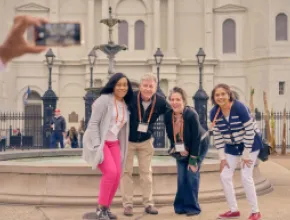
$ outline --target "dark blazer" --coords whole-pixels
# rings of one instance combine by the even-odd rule
[[[138,101],[137,103],[138,95],[139,91],[135,91],[134,94],[132,102],[129,106],[130,114],[130,124],[129,141],[132,142],[143,142],[150,139],[152,137],[153,131],[153,124],[155,123],[159,116],[163,114],[170,109],[171,109],[170,105],[167,103],[165,98],[156,93],[156,102],[155,107],[152,114],[147,133],[139,132],[138,131],[139,120],[138,111]],[[148,107],[145,112],[142,103],[142,99],[140,95],[141,114],[143,118],[142,121],[143,122],[147,123],[148,118],[151,110],[152,102]],[[154,95],[151,99],[153,100]]]
[[[183,130],[183,138],[185,147],[189,150],[189,154],[193,156],[199,156],[199,152],[201,135],[201,131],[200,127],[199,117],[194,108],[187,106],[186,106],[183,112],[184,127]],[[173,127],[172,118],[172,114],[173,110],[166,111],[165,118],[166,132],[171,144],[171,148],[175,146],[174,140]]]

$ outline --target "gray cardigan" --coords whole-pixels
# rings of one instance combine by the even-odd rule
[[[102,163],[104,158],[103,151],[104,144],[107,133],[108,132],[114,106],[114,96],[111,94],[103,94],[93,103],[92,108],[92,113],[86,130],[83,137],[83,153],[82,158],[91,166],[93,170],[96,169],[97,165]],[[120,144],[122,167],[124,167],[124,162],[126,159],[128,146],[129,126],[129,110],[127,110],[127,120],[126,124],[122,127],[118,135],[118,137]]]

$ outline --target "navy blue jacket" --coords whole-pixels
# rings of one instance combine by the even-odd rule
[[[249,112],[247,107],[241,101],[235,100],[232,105],[229,117],[229,121],[225,118],[221,110],[217,117],[216,124],[213,129],[214,141],[215,147],[219,150],[224,149],[226,154],[237,155],[241,155],[245,147],[246,148],[251,148],[252,152],[256,151],[262,148],[261,138],[256,134],[260,131],[255,130],[254,122]],[[210,117],[211,123],[215,116],[219,106],[214,106],[210,112]]]

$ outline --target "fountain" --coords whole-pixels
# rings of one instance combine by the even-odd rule
[[[0,154],[0,177],[1,181],[0,194],[0,203],[44,205],[96,205],[101,174],[98,170],[92,170],[85,162],[81,160],[81,149],[58,149],[54,150],[7,151]],[[153,187],[154,197],[156,204],[172,204],[176,191],[177,175],[175,160],[169,156],[162,156],[156,152],[152,162],[153,170]],[[223,190],[219,178],[219,162],[217,158],[216,150],[212,149],[208,154],[201,169],[200,202],[212,202],[224,200]],[[256,188],[258,194],[263,194],[271,191],[271,183],[260,174],[258,165],[254,170],[254,177]],[[134,200],[135,204],[142,204],[140,185],[138,175],[138,167],[135,160],[133,177],[135,189],[134,190],[135,197]],[[244,193],[240,179],[240,170],[238,169],[234,175],[236,193],[239,197],[244,196]],[[121,193],[118,191],[113,202],[114,205],[121,205]]]
[[[81,158],[82,149],[44,149],[40,150],[14,151],[7,151],[0,154],[0,177],[1,181],[0,194],[0,203],[26,204],[41,205],[96,205],[101,174],[98,170],[92,170]],[[155,204],[172,204],[176,192],[177,176],[176,164],[174,159],[169,156],[164,155],[166,151],[156,148],[152,163],[153,177],[153,193]],[[223,190],[219,178],[219,163],[216,151],[215,149],[210,149],[204,162],[201,168],[201,181],[199,198],[200,202],[211,202],[224,200]],[[111,7],[109,11],[110,17],[100,21],[109,27],[109,43],[94,47],[95,50],[99,49],[109,56],[109,76],[114,73],[114,56],[120,51],[127,48],[123,45],[116,45],[112,40],[112,27],[116,24],[120,22],[120,20],[112,18]],[[268,180],[260,174],[258,164],[254,167],[254,177],[257,193],[262,194],[269,192],[272,188]],[[141,192],[139,179],[138,177],[139,169],[135,160],[133,175],[134,183],[135,204],[141,204]],[[234,176],[236,193],[239,197],[244,196],[244,193],[240,179],[240,170],[238,169]],[[121,205],[121,193],[118,191],[112,204]],[[93,92],[97,92],[97,88],[91,88]]]

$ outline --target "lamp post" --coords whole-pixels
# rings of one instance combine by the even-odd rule
[[[88,57],[90,68],[90,88],[94,87],[93,86],[93,70],[96,60],[97,56],[95,51],[93,48],[88,55]]]
[[[194,103],[196,110],[199,115],[200,122],[204,129],[208,130],[207,123],[207,103],[209,98],[206,92],[203,88],[203,67],[206,55],[202,48],[199,48],[199,50],[197,54],[196,54],[198,66],[199,68],[199,87],[198,91],[195,94],[193,98],[194,99]]]
[[[85,102],[85,129],[91,116],[92,106],[93,103],[97,96],[95,92],[93,90],[93,70],[97,57],[96,53],[94,48],[93,48],[88,55],[88,59],[90,70],[90,88],[86,89],[87,91],[87,92],[84,98]]]
[[[55,55],[54,54],[52,50],[53,49],[49,49],[46,54],[45,56],[49,74],[48,81],[48,88],[46,92],[44,94],[42,98],[43,102],[43,147],[49,147],[50,143],[51,130],[50,125],[50,121],[53,115],[54,111],[56,107],[58,98],[55,93],[52,89],[52,69],[54,62]]]
[[[160,84],[160,67],[162,63],[163,58],[164,56],[160,48],[157,48],[157,49],[154,55],[156,65],[157,69],[157,93],[158,93],[164,97],[166,97],[162,90],[161,91]]]
[[[45,56],[46,58],[48,68],[49,72],[49,76],[48,89],[52,90],[50,89],[52,88],[51,86],[52,82],[51,77],[52,72],[52,68],[55,56],[51,48],[47,51],[47,52]]]
[[[153,134],[154,140],[153,144],[155,148],[164,148],[165,146],[165,130],[164,119],[164,115],[161,115],[154,124],[153,129]],[[166,98],[165,94],[163,92],[160,87],[160,68],[164,56],[160,48],[157,48],[157,49],[154,55],[156,65],[157,69],[157,94],[165,98]]]

